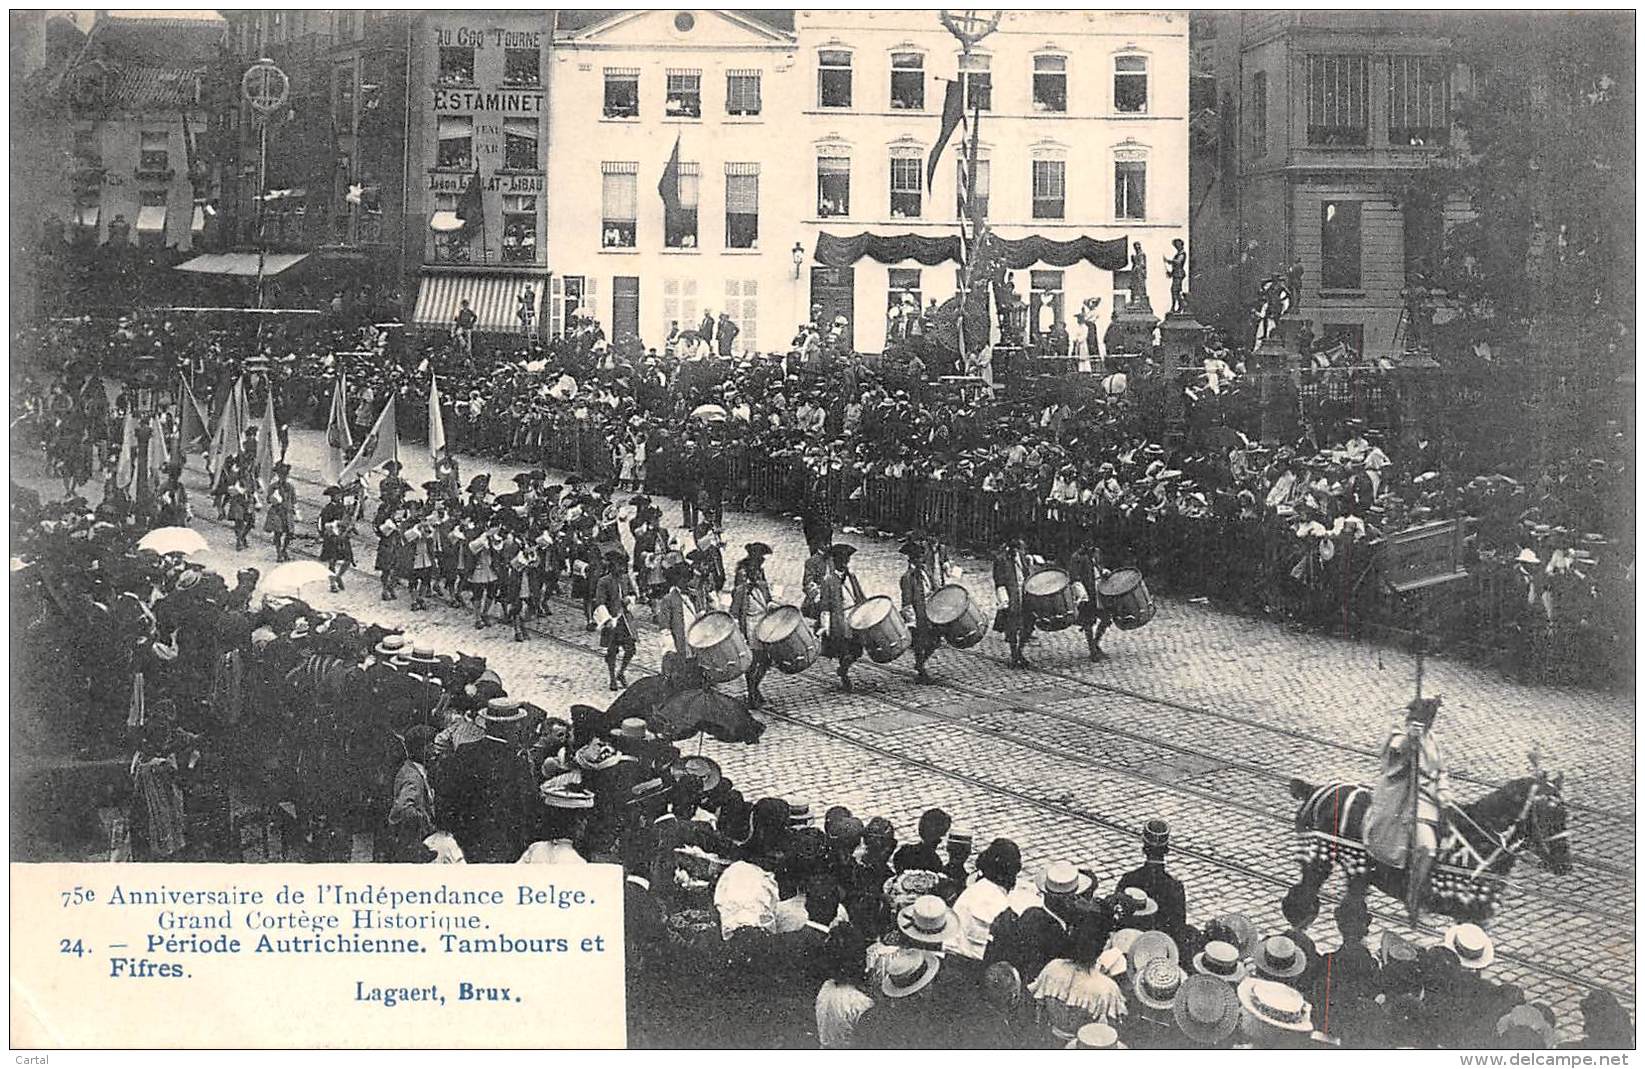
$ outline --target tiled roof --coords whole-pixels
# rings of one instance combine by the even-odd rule
[[[198,103],[198,82],[195,69],[139,67],[125,65],[111,66],[105,98],[109,106],[122,108],[149,109],[192,107]]]

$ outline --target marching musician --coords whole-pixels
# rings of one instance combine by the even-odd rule
[[[354,510],[346,500],[348,493],[343,487],[333,484],[323,491],[328,500],[317,519],[321,541],[320,559],[330,570],[329,588],[333,593],[344,590],[343,578],[354,561],[352,538]]]
[[[290,465],[283,462],[273,464],[264,529],[271,534],[276,551],[277,563],[290,560],[289,548],[296,524],[301,519],[296,491],[290,479]]]
[[[688,592],[692,585],[695,570],[687,563],[680,561],[670,565],[667,574],[669,588],[659,603],[660,621],[670,637],[675,652],[682,658],[695,659],[687,639],[688,632],[702,608]]]
[[[735,566],[731,611],[752,653],[752,662],[746,674],[749,709],[761,709],[766,705],[759,685],[769,668],[771,658],[755,634],[756,626],[771,604],[772,596],[770,585],[763,568],[765,559],[772,551],[769,545],[756,541],[745,545],[745,558]]]
[[[941,644],[941,639],[927,614],[927,599],[938,588],[928,568],[929,554],[926,544],[911,537],[900,549],[908,560],[908,565],[900,581],[902,610],[911,626],[912,647],[915,655],[916,683],[926,685],[936,682],[925,669],[928,658]]]
[[[1025,585],[1034,568],[1022,538],[1006,538],[993,562],[993,579],[996,589],[997,612],[994,629],[1005,635],[1010,646],[1012,667],[1026,668],[1031,667],[1022,652],[1022,646],[1032,630],[1032,623],[1024,601]]]
[[[1094,662],[1106,660],[1108,655],[1100,648],[1102,637],[1111,625],[1111,614],[1103,603],[1098,592],[1099,583],[1111,573],[1104,565],[1103,553],[1097,542],[1095,530],[1088,530],[1084,543],[1072,555],[1070,569],[1072,579],[1082,586],[1086,599],[1078,606],[1078,622],[1087,640],[1090,660]]]
[[[831,566],[820,584],[819,603],[823,631],[823,654],[838,661],[837,673],[843,690],[849,694],[853,688],[848,674],[850,667],[862,654],[862,646],[851,631],[847,621],[848,611],[865,599],[858,577],[850,569],[849,560],[856,550],[852,545],[838,543],[829,548]]]
[[[594,597],[601,646],[606,650],[609,690],[616,691],[627,685],[626,670],[636,651],[635,630],[629,610],[637,598],[637,591],[627,568],[628,556],[620,547],[611,547],[603,555],[606,566],[596,585]]]
[[[829,547],[825,544],[813,547],[813,552],[804,565],[802,576],[802,613],[814,622],[819,621],[821,609],[821,586],[830,569]]]
[[[1432,725],[1442,701],[1437,697],[1413,699],[1385,742],[1381,759],[1381,772],[1366,819],[1366,848],[1377,861],[1394,869],[1406,869],[1406,904],[1413,927],[1417,922],[1442,832],[1444,813],[1452,802],[1449,781]]]
[[[411,609],[419,612],[426,608],[426,596],[431,593],[439,568],[441,536],[434,517],[439,505],[432,499],[419,513],[403,535],[408,545],[409,573],[408,586],[413,599]],[[440,484],[436,481],[424,485],[438,488]]]

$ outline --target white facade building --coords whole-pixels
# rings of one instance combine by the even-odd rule
[[[594,314],[614,342],[636,334],[645,345],[661,349],[672,327],[693,329],[707,313],[727,313],[739,326],[736,351],[785,351],[803,315],[803,271],[796,266],[796,244],[808,238],[801,221],[810,211],[810,163],[797,122],[806,74],[797,67],[793,34],[748,13],[668,10],[622,12],[576,28],[559,27],[551,68],[550,172],[554,177],[547,230],[553,273],[544,322],[551,334],[562,331],[569,309]],[[679,149],[681,211],[668,213],[659,186],[677,142]]]
[[[1188,13],[1184,12],[1044,10],[1005,13],[996,31],[974,48],[967,73],[967,122],[980,101],[978,194],[987,198],[987,218],[994,232],[1009,240],[1038,235],[1059,242],[1081,237],[1141,243],[1148,258],[1148,293],[1156,316],[1170,308],[1165,260],[1175,239],[1189,240]],[[926,157],[939,135],[946,83],[957,76],[962,48],[931,10],[799,10],[794,13],[801,120],[771,130],[795,177],[806,250],[814,251],[818,235],[957,235],[959,135],[945,149],[930,188],[926,188]],[[824,319],[847,315],[858,351],[879,352],[885,344],[887,303],[910,291],[922,307],[955,294],[958,264],[881,263],[867,256],[850,266],[818,266],[808,255],[805,267],[808,305],[822,305]],[[1129,295],[1130,275],[1080,262],[1061,268],[1043,262],[1014,272],[1015,289],[1030,301],[1029,330],[1060,320],[1076,335],[1074,314],[1086,297],[1099,297],[1101,326]]]

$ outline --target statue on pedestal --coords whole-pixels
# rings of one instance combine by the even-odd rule
[[[1183,239],[1173,239],[1174,252],[1171,256],[1164,258],[1171,287],[1171,314],[1187,313],[1183,290],[1183,284],[1186,277],[1186,264],[1187,256]]]
[[[1130,285],[1131,297],[1130,306],[1140,311],[1152,312],[1147,285],[1147,270],[1146,257],[1140,242],[1133,242],[1133,253],[1130,264]]]

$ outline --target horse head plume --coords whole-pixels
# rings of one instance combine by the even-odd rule
[[[1530,768],[1539,778],[1543,778],[1547,775],[1541,766],[1540,755],[1540,744],[1536,744],[1528,753],[1527,756]]]

